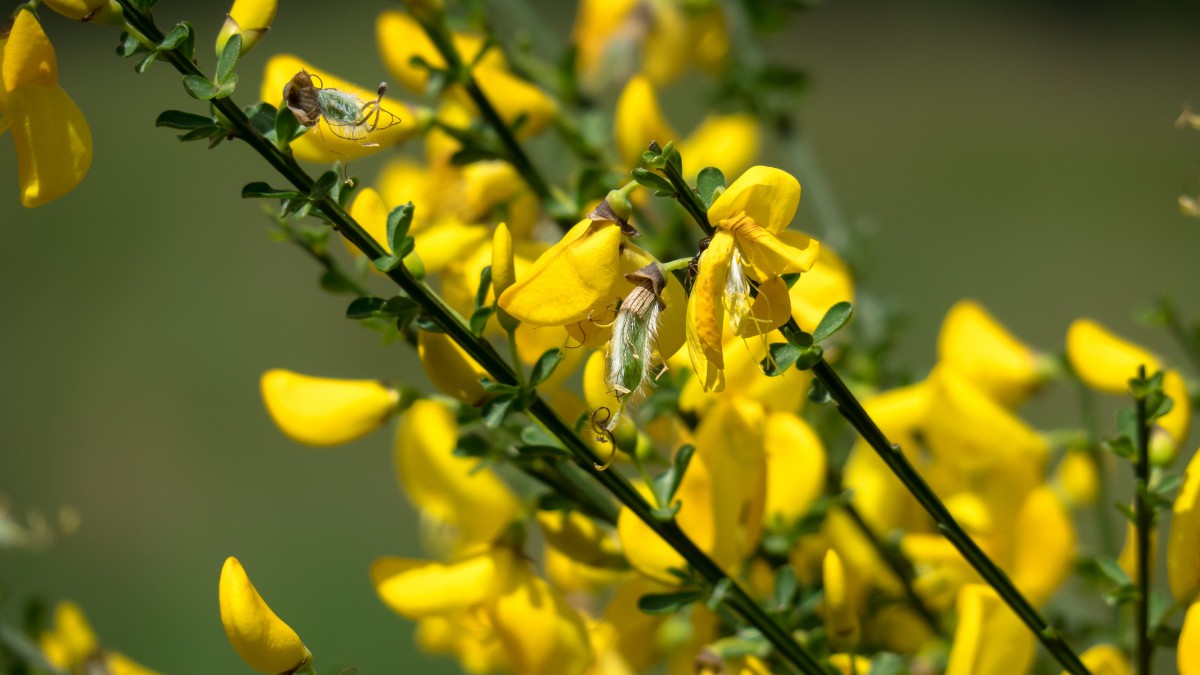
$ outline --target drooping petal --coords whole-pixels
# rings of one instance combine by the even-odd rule
[[[561,594],[523,564],[513,564],[502,590],[486,605],[496,632],[508,655],[514,671],[523,675],[584,675],[592,661],[592,652],[586,628],[578,612],[568,604]]]
[[[540,326],[562,326],[586,321],[596,305],[609,302],[619,296],[615,286],[624,279],[620,274],[620,246],[623,235],[619,226],[612,222],[584,220],[567,233],[560,242],[540,256],[516,282],[500,296],[498,304],[510,314],[521,321]]]
[[[435,386],[444,393],[472,406],[481,405],[489,396],[478,380],[488,376],[488,372],[476,362],[447,334],[427,331],[421,331],[418,337],[418,355],[423,369]]]
[[[957,605],[958,623],[945,675],[1022,675],[1030,670],[1035,654],[1035,645],[1033,636],[1019,619],[989,587],[978,584],[968,584],[960,591]]]
[[[313,377],[281,369],[274,369],[263,374],[260,383],[263,400],[272,419],[284,434],[301,443],[317,446],[331,446],[355,440],[382,426],[395,410],[399,399],[398,392],[374,380],[349,380]]]
[[[691,179],[702,169],[714,165],[726,175],[737,175],[745,169],[759,152],[759,121],[752,115],[740,113],[728,115],[710,115],[678,146],[685,161],[685,177]]]
[[[422,400],[414,403],[398,426],[395,447],[395,460],[398,479],[411,501],[430,516],[455,528],[459,536],[459,548],[463,550],[495,541],[516,516],[519,510],[519,503],[508,487],[490,470],[477,467],[477,460],[456,456],[454,452],[458,437],[458,428],[452,407],[438,401]]]
[[[1169,586],[1173,597],[1180,602],[1191,601],[1200,589],[1200,453],[1196,453],[1190,460],[1186,469],[1182,486],[1176,496],[1172,509],[1172,518],[1167,545],[1167,569]]]
[[[28,10],[21,10],[16,16],[6,40],[3,44],[3,56],[0,60],[0,83],[5,94],[10,94],[21,88],[30,87],[55,87],[58,83],[58,70],[55,52],[51,43],[34,13]]]
[[[759,226],[775,234],[787,228],[793,217],[799,204],[801,189],[799,182],[787,172],[762,165],[751,167],[730,185],[717,199],[708,210],[708,221],[715,226],[722,221],[731,219],[743,212]]]
[[[89,127],[82,113],[64,90],[56,84],[49,86],[26,86],[6,95],[4,105],[18,157],[18,174],[22,205],[31,208],[43,205],[67,194],[82,182],[90,167],[92,156],[92,140]]]
[[[234,35],[240,35],[242,39],[240,54],[244,55],[252,49],[269,29],[275,17],[277,9],[277,0],[235,0],[227,18],[218,35],[216,42],[216,54],[220,57],[228,40]]]
[[[1147,377],[1161,369],[1161,363],[1155,356],[1144,349],[1117,336],[1092,319],[1078,319],[1071,324],[1067,333],[1067,356],[1075,372],[1086,385],[1097,390],[1114,394],[1127,394],[1129,387],[1128,381],[1137,376],[1139,366],[1145,366]]]
[[[45,4],[56,12],[72,20],[99,23],[118,23],[122,20],[123,14],[120,5],[113,0],[44,0]]]
[[[687,340],[691,362],[704,391],[721,391],[724,387],[724,367],[723,344],[724,315],[723,296],[734,248],[734,237],[726,232],[719,229],[712,238],[708,247],[700,257],[699,270],[689,298],[687,309]]]
[[[370,573],[372,582],[379,596],[388,607],[405,617],[416,619],[462,610],[484,603],[501,589],[514,561],[512,553],[506,549],[498,547],[458,562],[445,564],[430,561],[389,556],[378,558],[372,563]]]
[[[1014,407],[1025,400],[1045,379],[1045,373],[1034,351],[1015,337],[978,303],[972,300],[961,300],[951,308],[944,319],[938,339],[938,355],[940,362],[955,370],[1006,406]]]
[[[821,495],[824,488],[826,468],[826,455],[824,446],[808,424],[792,412],[780,411],[769,414],[766,419],[763,442],[766,465],[766,495],[764,515],[767,520],[780,519],[785,523],[790,523],[806,514],[813,503]]]
[[[301,161],[328,163],[353,160],[402,143],[417,134],[421,127],[417,109],[397,99],[385,96],[379,105],[382,109],[398,117],[400,122],[369,132],[362,141],[343,138],[333,131],[323,119],[306,133],[291,144],[292,153]],[[278,106],[282,101],[284,88],[296,74],[303,70],[316,77],[320,87],[334,89],[356,96],[365,103],[377,99],[377,92],[363,88],[316,68],[300,58],[285,53],[270,58],[265,67],[261,95],[263,101]],[[426,111],[419,111],[422,116]]]
[[[278,617],[265,602],[249,579],[240,562],[235,557],[228,557],[222,568],[219,585],[219,602],[221,619],[228,639],[239,655],[251,668],[262,673],[276,674],[293,672],[311,659],[311,655],[295,631]]]
[[[647,151],[650,141],[656,141],[661,147],[670,141],[677,141],[680,137],[665,118],[650,80],[642,76],[635,76],[628,81],[619,98],[615,109],[614,136],[618,153],[624,165],[630,167],[639,165],[643,152]]]

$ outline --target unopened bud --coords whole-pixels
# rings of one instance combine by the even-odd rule
[[[277,8],[277,0],[235,0],[225,23],[220,30],[216,42],[216,52],[219,57],[222,53],[226,44],[233,35],[239,35],[243,38],[239,56],[249,52],[269,29],[275,17]]]

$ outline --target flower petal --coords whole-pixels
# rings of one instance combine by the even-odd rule
[[[618,152],[624,166],[635,167],[639,165],[643,152],[647,151],[650,142],[655,141],[663,146],[670,141],[677,141],[680,137],[665,118],[659,105],[653,86],[647,78],[639,75],[630,79],[623,90],[615,107],[614,136]]]
[[[1200,590],[1200,453],[1196,453],[1190,461],[1185,471],[1183,484],[1176,496],[1172,510],[1172,518],[1167,545],[1167,569],[1169,585],[1173,597],[1178,601],[1190,601]]]
[[[764,447],[766,466],[766,497],[764,510],[766,520],[779,519],[789,524],[806,514],[810,507],[823,492],[825,481],[826,453],[823,444],[806,422],[791,412],[780,411],[768,414],[764,428]]]
[[[586,628],[578,611],[571,607],[563,596],[524,564],[518,563],[512,566],[506,583],[498,595],[489,602],[488,609],[497,635],[504,646],[512,665],[513,671],[525,675],[583,675],[591,664],[592,652]]]
[[[1018,340],[978,303],[972,300],[958,301],[947,313],[938,336],[938,355],[940,362],[957,371],[1004,405],[1014,407],[1026,399],[1044,379],[1044,373],[1033,350]]]
[[[1115,394],[1127,394],[1129,387],[1128,381],[1138,375],[1138,367],[1145,365],[1148,377],[1161,369],[1161,363],[1156,357],[1144,349],[1117,336],[1092,319],[1078,319],[1072,323],[1068,329],[1066,342],[1067,356],[1075,372],[1086,385],[1100,391]]]
[[[958,623],[945,675],[1020,675],[1028,672],[1033,663],[1035,646],[1033,637],[1020,620],[989,587],[979,584],[970,584],[963,587],[959,594],[957,605]]]
[[[487,371],[475,361],[448,334],[425,331],[420,331],[417,344],[418,354],[423,369],[430,380],[440,391],[474,407],[481,404],[489,397],[478,380],[489,375]]]
[[[754,298],[749,315],[741,323],[739,337],[747,338],[763,335],[779,328],[791,317],[790,298],[786,282],[779,276],[773,276],[758,286],[758,295]]]
[[[756,278],[761,281],[783,274],[807,272],[817,261],[820,249],[819,242],[799,232],[781,232],[780,235],[791,234],[786,240],[781,236],[777,236],[764,228],[743,226],[735,228],[734,234],[746,260],[753,267]]]
[[[721,391],[724,387],[724,363],[723,348],[724,308],[722,299],[733,253],[734,237],[727,232],[719,229],[712,238],[708,247],[700,257],[698,273],[689,298],[687,310],[687,339],[692,365],[705,391]]]
[[[812,333],[830,307],[841,301],[853,302],[855,298],[853,282],[849,268],[828,245],[820,245],[815,263],[791,286],[790,291],[792,314],[802,329]],[[777,236],[782,242],[801,250],[805,244],[804,234],[793,231],[782,231]]]
[[[1076,552],[1076,533],[1070,513],[1050,488],[1042,486],[1037,488],[1027,497],[1018,514],[1015,529],[1017,536],[1011,574],[1014,583],[1035,606],[1044,605],[1073,570]]]
[[[737,175],[745,169],[759,152],[759,123],[753,115],[740,113],[728,115],[709,115],[678,147],[686,162],[685,177],[691,179],[703,168],[714,165],[726,175]]]
[[[18,158],[18,171],[22,204],[30,208],[40,206],[67,194],[79,184],[87,173],[92,159],[92,139],[89,127],[80,110],[62,88],[56,85],[23,87],[7,95],[4,102],[5,114],[9,120]]]
[[[397,392],[374,380],[349,380],[313,377],[281,369],[274,369],[263,374],[260,381],[261,393],[270,416],[283,433],[300,443],[317,446],[329,446],[348,442],[361,437],[382,426],[395,410],[399,397]]]
[[[500,590],[513,562],[513,555],[504,548],[496,548],[459,562],[446,564],[430,561],[389,556],[378,558],[372,563],[370,573],[372,582],[379,596],[389,608],[405,617],[415,619],[444,614],[482,604]]]
[[[51,43],[34,13],[26,9],[18,12],[7,38],[3,43],[3,53],[0,59],[0,83],[5,94],[10,94],[20,88],[29,87],[55,87],[58,83],[58,73],[56,57]]]
[[[273,674],[293,672],[311,659],[311,655],[295,631],[278,617],[265,602],[249,579],[240,562],[235,557],[228,557],[222,569],[219,585],[219,599],[221,619],[228,639],[243,660],[252,668],[260,672]]]
[[[786,229],[794,216],[800,200],[801,188],[799,182],[788,173],[772,167],[753,166],[744,173],[717,198],[708,211],[708,219],[714,226],[743,212],[761,227],[773,233]]]
[[[381,13],[376,22],[376,35],[382,61],[396,80],[415,94],[425,94],[430,69],[413,64],[414,58],[420,58],[434,68],[445,69],[445,62],[440,53],[417,22],[409,14],[394,10],[388,10]],[[485,41],[481,36],[454,33],[451,40],[465,63],[474,64]],[[490,49],[481,60],[482,64],[504,67],[505,63],[501,49]]]

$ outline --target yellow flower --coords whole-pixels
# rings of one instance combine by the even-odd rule
[[[252,49],[269,29],[275,17],[277,8],[277,0],[235,0],[226,20],[221,29],[216,40],[216,52],[219,57],[228,41],[233,35],[241,35],[242,43],[240,54],[244,55]]]
[[[838,670],[841,675],[868,675],[871,669],[871,663],[868,657],[860,655],[853,655],[846,653],[836,653],[829,656],[829,663]]]
[[[971,584],[963,587],[959,594],[957,606],[958,623],[945,675],[1022,675],[1028,672],[1033,664],[1035,645],[1033,636],[1022,622],[1001,600],[991,588],[980,584]]]
[[[498,593],[489,600],[487,608],[499,639],[508,655],[513,671],[525,675],[583,675],[591,664],[593,656],[586,628],[579,614],[556,589],[530,570],[527,564],[517,563],[511,569]]]
[[[1108,644],[1097,644],[1080,655],[1081,661],[1093,675],[1133,675],[1133,671],[1128,659],[1118,647]]]
[[[68,193],[80,183],[90,167],[92,156],[92,140],[89,127],[80,110],[58,83],[58,70],[54,49],[33,12],[24,9],[18,12],[7,36],[0,35],[0,134],[7,126],[11,131],[17,153],[21,204],[30,208],[43,205]]]
[[[972,300],[962,300],[955,304],[946,315],[938,339],[939,362],[954,370],[1007,407],[1015,407],[1025,400],[1045,379],[1046,368],[1038,354],[1019,341],[1000,324],[979,304]]]
[[[446,64],[440,53],[416,20],[406,13],[394,10],[388,10],[381,13],[376,22],[376,36],[382,61],[398,82],[416,94],[424,94],[427,86],[429,69],[413,64],[413,59],[418,58],[435,68],[444,69]],[[455,48],[465,64],[475,64],[485,41],[483,37],[476,35],[453,33],[452,38]],[[478,65],[505,67],[505,61],[500,49],[492,48],[483,56]]]
[[[73,20],[96,23],[119,24],[123,17],[123,12],[119,4],[113,0],[44,0],[46,5],[59,14]]]
[[[243,660],[256,671],[270,674],[293,673],[310,663],[312,656],[295,632],[272,611],[252,584],[240,562],[234,557],[228,557],[223,566],[219,584],[219,599],[221,619],[228,639]]]
[[[776,520],[789,524],[806,514],[813,503],[824,492],[827,456],[823,444],[807,423],[793,413],[780,411],[771,413],[766,418],[763,441],[766,465],[766,488],[765,517],[768,522]]]
[[[1200,602],[1195,602],[1190,605],[1185,615],[1177,648],[1177,665],[1180,675],[1200,675]]]
[[[65,601],[57,604],[55,608],[53,629],[40,636],[41,650],[51,664],[63,670],[75,670],[81,668],[85,662],[99,650],[99,640],[79,606],[73,602]]]
[[[405,617],[416,619],[453,613],[483,604],[498,592],[500,584],[514,564],[514,557],[511,551],[503,547],[493,547],[466,559],[448,564],[390,556],[381,557],[372,563],[370,573],[373,585],[381,599],[389,608]]]
[[[1077,450],[1069,450],[1063,457],[1056,469],[1056,482],[1070,505],[1074,507],[1083,507],[1095,504],[1098,494],[1098,478],[1095,461],[1088,452]]]
[[[1191,602],[1200,590],[1200,453],[1196,453],[1189,462],[1184,477],[1184,482],[1175,499],[1172,511],[1172,518],[1167,545],[1167,566],[1168,580],[1172,595],[1179,602]]]
[[[472,406],[481,405],[489,396],[480,383],[481,378],[490,377],[486,370],[479,365],[447,334],[420,330],[417,347],[418,355],[423,369],[433,384],[444,393]]]
[[[520,507],[516,498],[505,484],[490,470],[477,467],[477,460],[456,456],[453,451],[457,444],[458,430],[453,408],[445,403],[429,400],[422,400],[414,403],[398,425],[394,453],[398,479],[409,498],[426,516],[451,529],[451,547],[458,552],[494,542],[516,517]]]
[[[420,132],[427,112],[385,95],[380,104],[381,108],[399,117],[399,122],[388,127],[369,132],[364,140],[353,140],[341,137],[331,129],[324,119],[290,145],[296,158],[302,161],[328,163],[357,159],[374,153],[388,147],[399,145]],[[315,77],[314,84],[357,96],[365,102],[375,100],[378,93],[357,86],[319,69],[295,56],[282,54],[271,57],[266,64],[261,92],[262,100],[278,107],[282,103],[284,87],[303,69]]]
[[[681,137],[665,118],[650,78],[639,75],[630,79],[619,97],[614,114],[614,137],[618,153],[624,166],[637,167],[651,140],[663,145],[672,140],[679,147],[684,163],[684,178],[692,178],[705,166],[715,166],[728,175],[738,174],[755,158],[760,144],[758,124],[752,116],[746,114],[710,115],[686,138]]]
[[[1014,535],[1016,539],[1011,574],[1013,582],[1035,606],[1045,604],[1071,573],[1074,566],[1076,553],[1076,533],[1070,513],[1054,492],[1043,485],[1035,489],[1026,499],[1017,516]]]
[[[1139,366],[1145,366],[1147,377],[1162,369],[1159,359],[1142,348],[1115,335],[1093,320],[1087,319],[1078,319],[1069,326],[1067,336],[1067,356],[1076,374],[1088,386],[1099,391],[1115,394],[1129,394],[1129,380],[1138,376]]]
[[[790,174],[774,168],[758,166],[745,171],[710,207],[707,218],[716,230],[707,248],[701,255],[698,273],[687,306],[687,341],[693,366],[706,391],[720,391],[724,388],[723,323],[727,313],[735,335],[747,337],[766,333],[782,324],[790,315],[790,303],[786,288],[779,280],[782,274],[808,271],[817,258],[819,246],[814,240],[805,238],[801,246],[789,245],[777,237],[789,224],[799,203],[800,185]],[[760,284],[758,297],[751,299],[751,280]],[[778,293],[770,291],[773,286],[780,288]]]
[[[832,643],[841,648],[852,648],[856,646],[861,636],[861,628],[856,611],[856,604],[852,598],[852,582],[847,576],[847,572],[835,550],[831,549],[825,553],[823,564],[823,585],[825,608],[825,620]]]
[[[620,548],[612,532],[601,527],[592,519],[576,511],[537,511],[536,519],[548,545],[567,555],[572,559],[584,564],[594,566],[619,566],[624,563]]]
[[[300,443],[317,446],[331,446],[355,440],[382,426],[394,412],[399,401],[399,393],[374,380],[347,380],[313,377],[281,369],[276,369],[265,372],[261,379],[261,392],[267,409],[273,420],[283,433]]]

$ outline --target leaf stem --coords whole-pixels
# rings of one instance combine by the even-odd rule
[[[735,582],[683,532],[676,520],[663,521],[654,517],[649,504],[620,472],[598,470],[601,461],[590,448],[541,396],[535,396],[525,410],[565,445],[579,467],[602,485],[671,547],[713,587],[722,582],[728,584],[730,607],[768,640],[782,659],[806,675],[824,675],[817,661],[740,586]],[[413,276],[404,265],[399,265],[385,274],[422,307],[431,319],[498,382],[515,386],[519,384],[516,373],[490,343],[474,335],[454,310],[439,296]],[[281,151],[257,131],[229,96],[211,102],[237,131],[239,136],[296,188],[306,194],[311,193],[314,181],[297,163],[292,156]],[[373,260],[385,258],[390,254],[332,199],[323,195],[314,205],[349,242]],[[131,25],[148,38],[160,42],[163,36],[151,19],[133,6],[130,0],[117,0]],[[196,65],[174,49],[162,54],[183,75],[202,75]]]
[[[1149,563],[1150,543],[1153,515],[1151,507],[1147,502],[1146,495],[1150,487],[1149,436],[1149,424],[1146,397],[1140,393],[1135,395],[1135,406],[1137,421],[1134,510],[1135,520],[1138,591],[1135,606],[1136,642],[1135,656],[1139,675],[1150,675],[1153,649],[1149,633],[1149,609],[1151,572]],[[1139,367],[1139,378],[1144,381],[1146,377],[1145,365]]]

